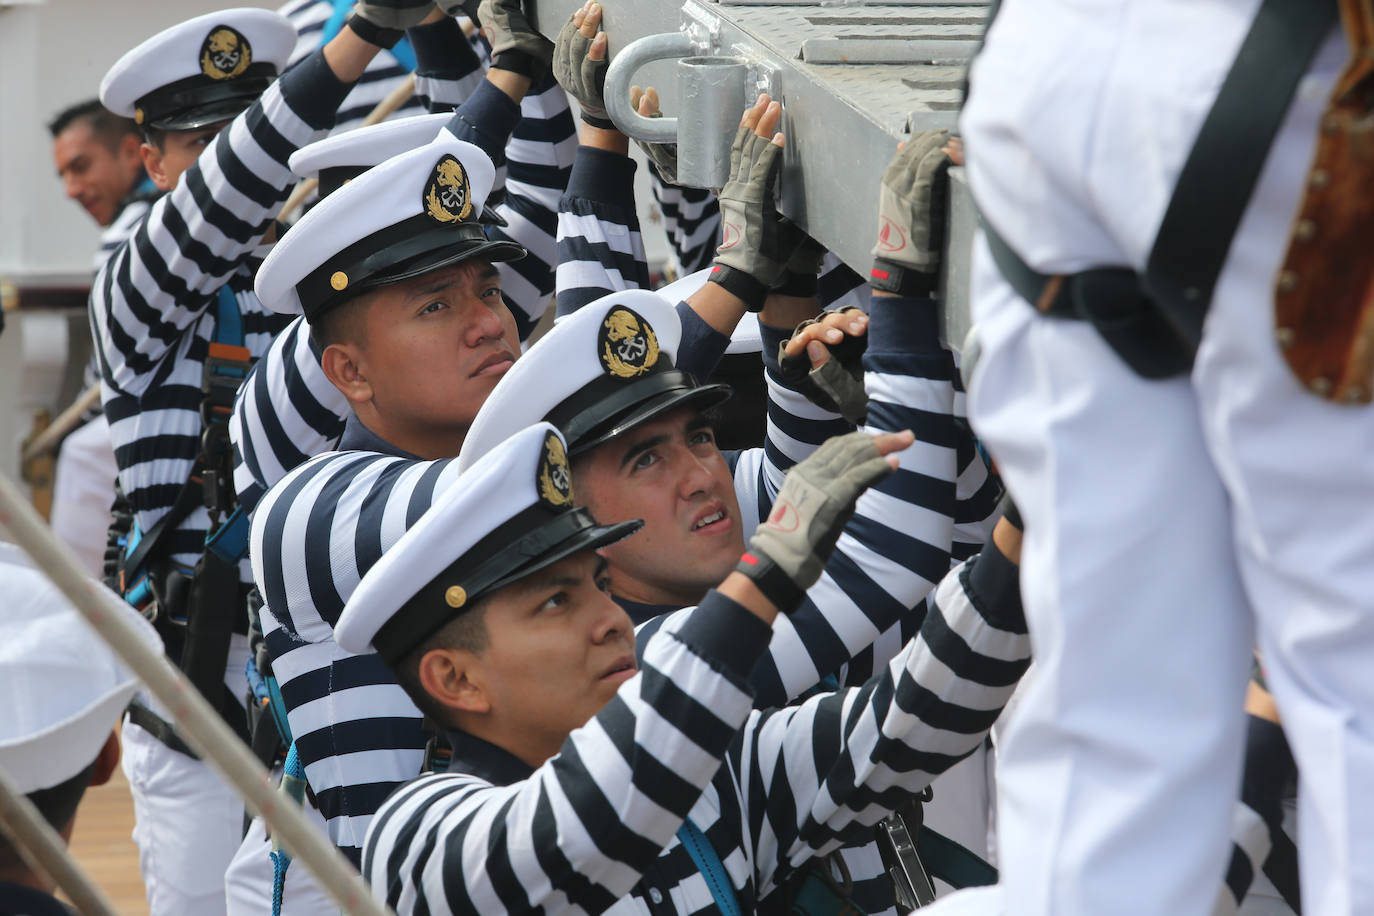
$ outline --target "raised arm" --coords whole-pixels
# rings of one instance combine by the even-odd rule
[[[885,669],[863,686],[813,698],[800,706],[756,714],[746,727],[739,766],[749,826],[756,843],[756,879],[761,897],[786,878],[793,862],[825,854],[872,825],[930,783],[933,778],[973,751],[982,741],[1030,662],[1030,644],[1019,602],[998,601],[996,611],[969,596],[998,587],[976,582],[985,572],[1001,578],[995,563],[1010,564],[999,554],[990,568],[966,567],[942,582],[920,632]]]
[[[719,592],[711,592],[697,609],[664,629],[645,649],[640,674],[625,683],[608,705],[585,726],[574,731],[557,754],[526,778],[501,787],[469,774],[435,775],[415,781],[388,799],[368,835],[362,870],[378,897],[393,905],[421,900],[426,912],[493,914],[542,911],[603,912],[627,895],[668,844],[717,770],[753,705],[744,679],[767,642],[770,629],[764,622]]]

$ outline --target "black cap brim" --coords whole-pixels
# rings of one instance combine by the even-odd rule
[[[148,122],[147,126],[158,130],[171,131],[191,131],[229,122],[249,108],[261,93],[252,93],[240,97],[223,99],[202,106],[198,106]]]
[[[646,422],[680,407],[694,407],[700,411],[706,411],[722,403],[731,397],[734,391],[727,385],[719,384],[709,384],[693,387],[673,388],[650,397],[606,422],[569,444],[569,455],[582,454],[621,435]]]
[[[484,240],[459,240],[381,271],[365,279],[358,285],[358,289],[369,289],[389,285],[420,276],[469,260],[483,258],[493,263],[513,261],[524,258],[528,252],[521,246],[510,241],[488,239]]]
[[[475,597],[491,593],[540,571],[584,550],[596,549],[614,544],[639,531],[644,525],[643,520],[636,519],[609,525],[599,525],[581,530],[543,553],[532,561],[516,569],[494,582]]]

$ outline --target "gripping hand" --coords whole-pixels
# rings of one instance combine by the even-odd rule
[[[756,529],[736,570],[749,577],[766,597],[783,612],[789,613],[798,607],[808,588],[818,580],[846,522],[853,515],[859,495],[894,471],[869,434],[858,432],[830,439],[811,455],[794,466],[788,473],[768,519]]]

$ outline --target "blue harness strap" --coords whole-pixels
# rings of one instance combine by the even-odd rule
[[[242,348],[244,339],[242,316],[236,297],[227,283],[218,290],[216,324],[214,342]]]
[[[279,790],[298,805],[303,804],[306,785],[305,773],[299,758],[296,746],[293,742],[289,748],[285,762]],[[270,856],[274,869],[272,909],[272,916],[280,916],[286,877],[292,858],[274,836],[273,841],[273,849]]]
[[[706,882],[721,916],[741,916],[741,911],[733,886],[718,854],[704,833],[688,818],[676,834]]]
[[[324,26],[321,44],[326,44],[338,35],[355,4],[354,0],[332,0],[333,13]],[[416,54],[405,36],[389,51],[400,65],[408,72],[414,72],[417,65]]]

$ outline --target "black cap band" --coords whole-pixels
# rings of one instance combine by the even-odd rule
[[[643,526],[639,520],[600,527],[584,507],[556,511],[536,502],[493,530],[421,589],[377,631],[372,643],[387,664],[396,664],[440,628],[471,607],[483,597],[576,552],[614,542]]]
[[[276,67],[270,63],[258,62],[250,65],[240,76],[226,80],[215,80],[203,74],[196,74],[158,88],[136,101],[136,119],[141,126],[167,130],[191,129],[230,119],[250,105],[270,86],[277,76]]]
[[[488,240],[480,222],[469,221],[439,226],[425,214],[417,214],[365,237],[327,260],[295,285],[307,321],[363,291],[415,276],[480,255],[492,261],[514,260],[524,256],[525,250],[513,242]]]
[[[582,439],[636,406],[667,391],[694,389],[698,385],[690,373],[672,368],[672,362],[664,355],[647,376],[629,382],[610,376],[601,376],[588,383],[550,410],[544,419],[556,426],[564,436],[571,452],[576,452]]]

